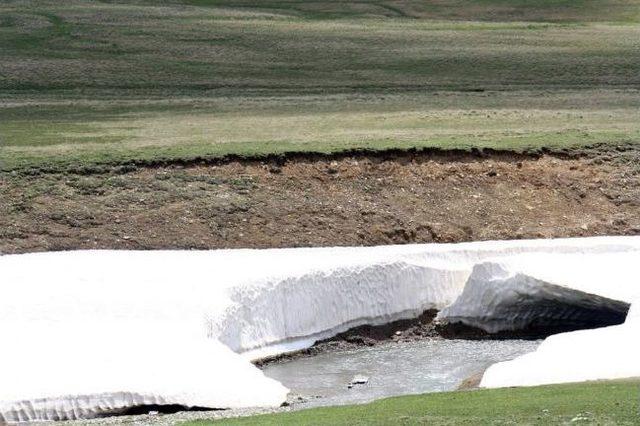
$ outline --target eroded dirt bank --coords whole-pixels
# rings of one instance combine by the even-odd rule
[[[633,146],[592,150],[568,155],[539,155],[456,153],[406,153],[336,156],[332,158],[298,158],[280,161],[235,161],[219,164],[121,168],[89,175],[74,174],[0,175],[0,252],[7,253],[88,248],[146,249],[175,248],[189,249],[361,245],[603,235],[640,235],[640,149]]]
[[[285,362],[298,358],[314,356],[325,352],[354,349],[361,347],[372,346],[394,342],[412,342],[427,339],[440,338],[442,333],[439,327],[434,321],[438,311],[433,309],[425,311],[419,316],[415,318],[399,320],[377,326],[369,325],[364,325],[353,328],[330,338],[315,342],[311,347],[295,351],[255,360],[254,364],[261,367],[274,363]]]

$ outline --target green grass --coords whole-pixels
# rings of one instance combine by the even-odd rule
[[[636,379],[625,381],[597,382],[545,386],[529,388],[514,388],[430,394],[398,397],[376,401],[370,404],[310,409],[280,414],[256,416],[210,422],[206,421],[185,423],[192,426],[203,426],[207,424],[224,425],[333,425],[412,425],[417,424],[440,425],[494,425],[575,424],[624,425],[637,425],[640,420],[640,383]]]
[[[519,150],[592,144],[637,142],[640,122],[640,0],[565,0],[327,1],[273,0],[266,1],[188,0],[181,1],[9,0],[0,5],[0,171],[28,167],[58,167],[127,161],[223,156],[230,153],[248,155],[303,151],[329,152],[357,148],[378,149],[420,147],[460,148],[489,147]]]
[[[441,89],[449,90],[533,88],[639,87],[640,0],[601,0],[514,2],[492,0],[429,2],[406,1],[316,2],[187,1],[195,6],[180,6],[173,2],[112,2],[81,0],[47,1],[4,1],[0,6],[0,90],[6,94],[31,92],[70,96],[137,94],[157,93],[175,96],[210,90],[235,94],[249,90],[272,93],[316,93],[354,91]],[[442,4],[468,13],[459,19],[448,15],[422,14],[418,17],[388,16],[388,10],[410,10],[420,4],[428,9]],[[573,19],[567,22],[536,15],[529,20],[526,11],[558,13],[571,5]],[[335,10],[340,20],[298,12],[308,7],[318,11]],[[621,8],[637,11],[637,18],[621,20],[615,11]],[[472,10],[480,6],[491,12],[485,20]],[[504,6],[510,11],[507,16],[496,12]],[[353,7],[365,9],[356,13],[347,13]]]
[[[122,163],[134,160],[151,162],[178,159],[217,158],[232,154],[250,157],[297,152],[330,153],[353,149],[379,150],[421,148],[457,149],[488,148],[518,151],[537,150],[541,148],[559,149],[605,143],[616,144],[635,143],[640,140],[640,94],[636,91],[593,91],[544,93],[513,92],[377,94],[319,96],[209,98],[145,101],[84,101],[40,103],[20,103],[0,109],[0,132],[3,140],[1,169],[8,170],[31,168],[58,169]]]
[[[6,25],[0,26],[0,90],[9,94],[31,92],[81,96],[85,93],[117,96],[127,90],[140,96],[153,92],[173,96],[213,91],[236,94],[248,90],[271,93],[312,93],[393,90],[449,90],[535,88],[631,87],[640,85],[638,69],[640,62],[640,28],[635,21],[628,23],[473,21],[416,19],[403,17],[389,18],[374,14],[344,15],[342,19],[312,19],[291,12],[303,2],[292,2],[289,8],[267,8],[259,2],[240,7],[164,7],[127,2],[107,3],[92,1],[67,0],[56,2],[11,2],[0,4],[0,15]],[[609,17],[606,1],[602,1],[598,16]],[[321,8],[328,3],[309,3]],[[337,2],[341,7],[349,2]]]
[[[446,1],[424,0],[370,0],[348,1],[314,0],[269,0],[258,2],[254,0],[182,0],[181,3],[193,5],[215,7],[239,7],[254,8],[258,5],[263,10],[286,13],[311,19],[338,19],[376,16],[421,19],[499,21],[537,21],[560,22],[620,21],[637,21],[640,15],[637,1],[616,0],[450,0]],[[157,5],[159,1],[147,1]]]

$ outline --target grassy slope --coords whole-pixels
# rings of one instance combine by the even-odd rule
[[[316,18],[337,18],[371,16],[378,16],[420,19],[506,22],[517,21],[571,22],[636,22],[640,17],[637,0],[449,0],[445,1],[431,0],[363,0],[356,1],[298,0],[267,0],[259,3],[262,9],[288,12],[300,16]],[[256,7],[256,0],[184,0],[180,3],[203,6],[244,7]]]
[[[213,156],[229,153],[251,154],[300,150],[329,151],[353,147],[373,148],[423,146],[459,147],[490,146],[512,149],[592,143],[638,141],[640,93],[640,0],[535,0],[361,1],[355,2],[286,0],[258,1],[205,0],[159,1],[22,0],[1,2],[0,11],[0,169],[49,164],[109,162],[138,158]]]
[[[202,426],[206,424],[251,425],[389,425],[394,424],[409,425],[418,424],[441,425],[477,425],[500,424],[525,425],[534,424],[594,424],[637,425],[640,418],[640,381],[626,381],[600,382],[546,386],[530,388],[517,388],[432,394],[398,397],[376,401],[370,404],[312,409],[280,414],[231,419],[215,422],[194,422],[189,425]]]

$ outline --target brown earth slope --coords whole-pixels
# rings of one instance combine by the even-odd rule
[[[393,244],[420,242],[453,242],[473,240],[640,234],[640,149],[633,145],[560,155],[523,155],[508,153],[396,153],[220,163],[180,166],[123,168],[87,175],[76,174],[0,175],[0,253],[89,248],[146,249],[175,248],[189,249]]]

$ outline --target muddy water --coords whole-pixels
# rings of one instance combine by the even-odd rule
[[[535,350],[541,341],[506,340],[498,341],[432,340],[417,342],[385,345],[348,351],[326,353],[308,358],[301,358],[265,367],[264,374],[281,382],[295,394],[308,398],[308,406],[345,404],[367,402],[375,399],[397,395],[454,390],[466,378],[480,372],[493,363],[510,359]],[[366,384],[347,386],[356,375],[366,376],[370,380]]]

